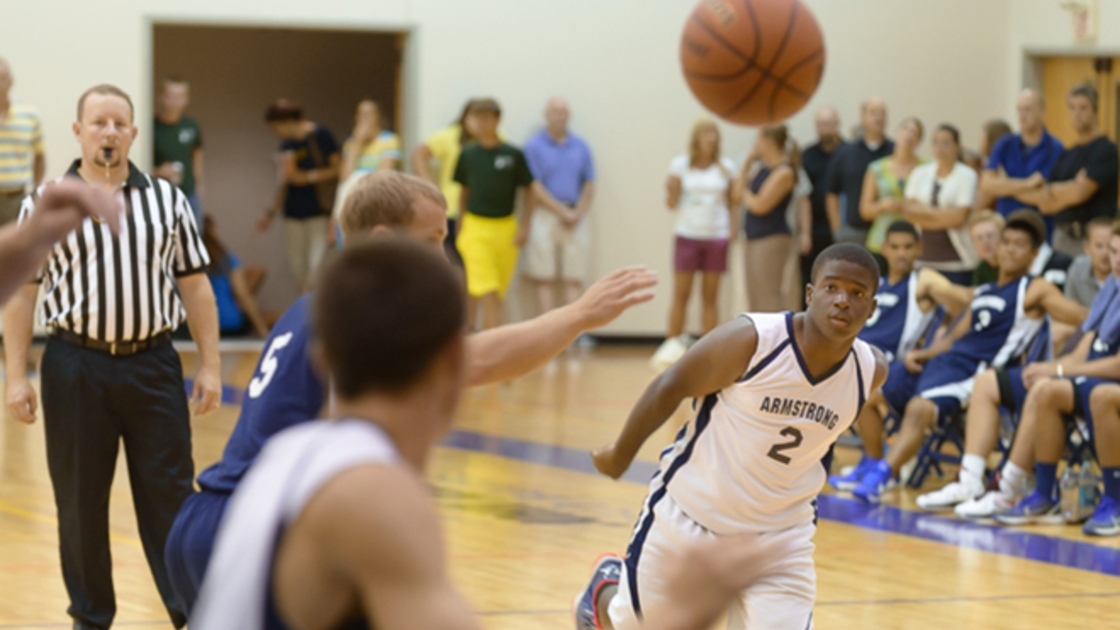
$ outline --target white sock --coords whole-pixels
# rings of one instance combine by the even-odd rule
[[[986,466],[986,462],[985,458],[978,455],[970,454],[965,454],[962,458],[960,474],[960,481],[969,487],[970,489],[982,491],[984,484],[983,480]]]
[[[999,486],[1000,492],[1007,495],[1014,495],[1021,486],[1027,472],[1023,469],[1012,462],[1007,461],[1001,471]]]

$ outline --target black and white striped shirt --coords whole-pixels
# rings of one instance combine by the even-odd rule
[[[105,343],[143,341],[162,332],[176,329],[185,319],[185,311],[175,286],[175,278],[204,271],[209,259],[185,195],[168,181],[148,176],[130,162],[128,179],[117,194],[127,211],[119,237],[113,237],[108,226],[88,219],[54,248],[36,280],[45,283],[45,296],[40,313],[40,322],[43,326],[61,329]],[[24,200],[19,221],[25,221],[33,210],[38,191]],[[78,176],[79,161],[75,161],[65,176]]]

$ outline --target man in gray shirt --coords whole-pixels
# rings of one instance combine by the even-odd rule
[[[1065,293],[1067,297],[1087,307],[1091,305],[1104,281],[1110,273],[1109,246],[1113,219],[1106,217],[1097,217],[1088,222],[1084,248],[1084,253],[1075,258],[1069,269]]]

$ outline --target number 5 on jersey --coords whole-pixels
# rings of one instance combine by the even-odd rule
[[[258,374],[250,382],[248,392],[250,398],[258,398],[269,385],[279,365],[276,354],[290,343],[293,336],[291,331],[275,338],[270,345],[260,366]]]

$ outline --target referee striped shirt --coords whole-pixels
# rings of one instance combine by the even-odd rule
[[[45,284],[45,295],[39,318],[43,326],[60,329],[106,343],[143,341],[163,332],[175,330],[187,318],[175,285],[176,278],[204,271],[209,259],[185,195],[168,181],[146,175],[130,162],[129,175],[117,196],[127,210],[118,238],[113,237],[108,226],[89,219],[54,247],[36,280]],[[24,199],[19,220],[24,222],[33,211],[38,191]],[[78,176],[79,159],[73,163],[66,176]]]

